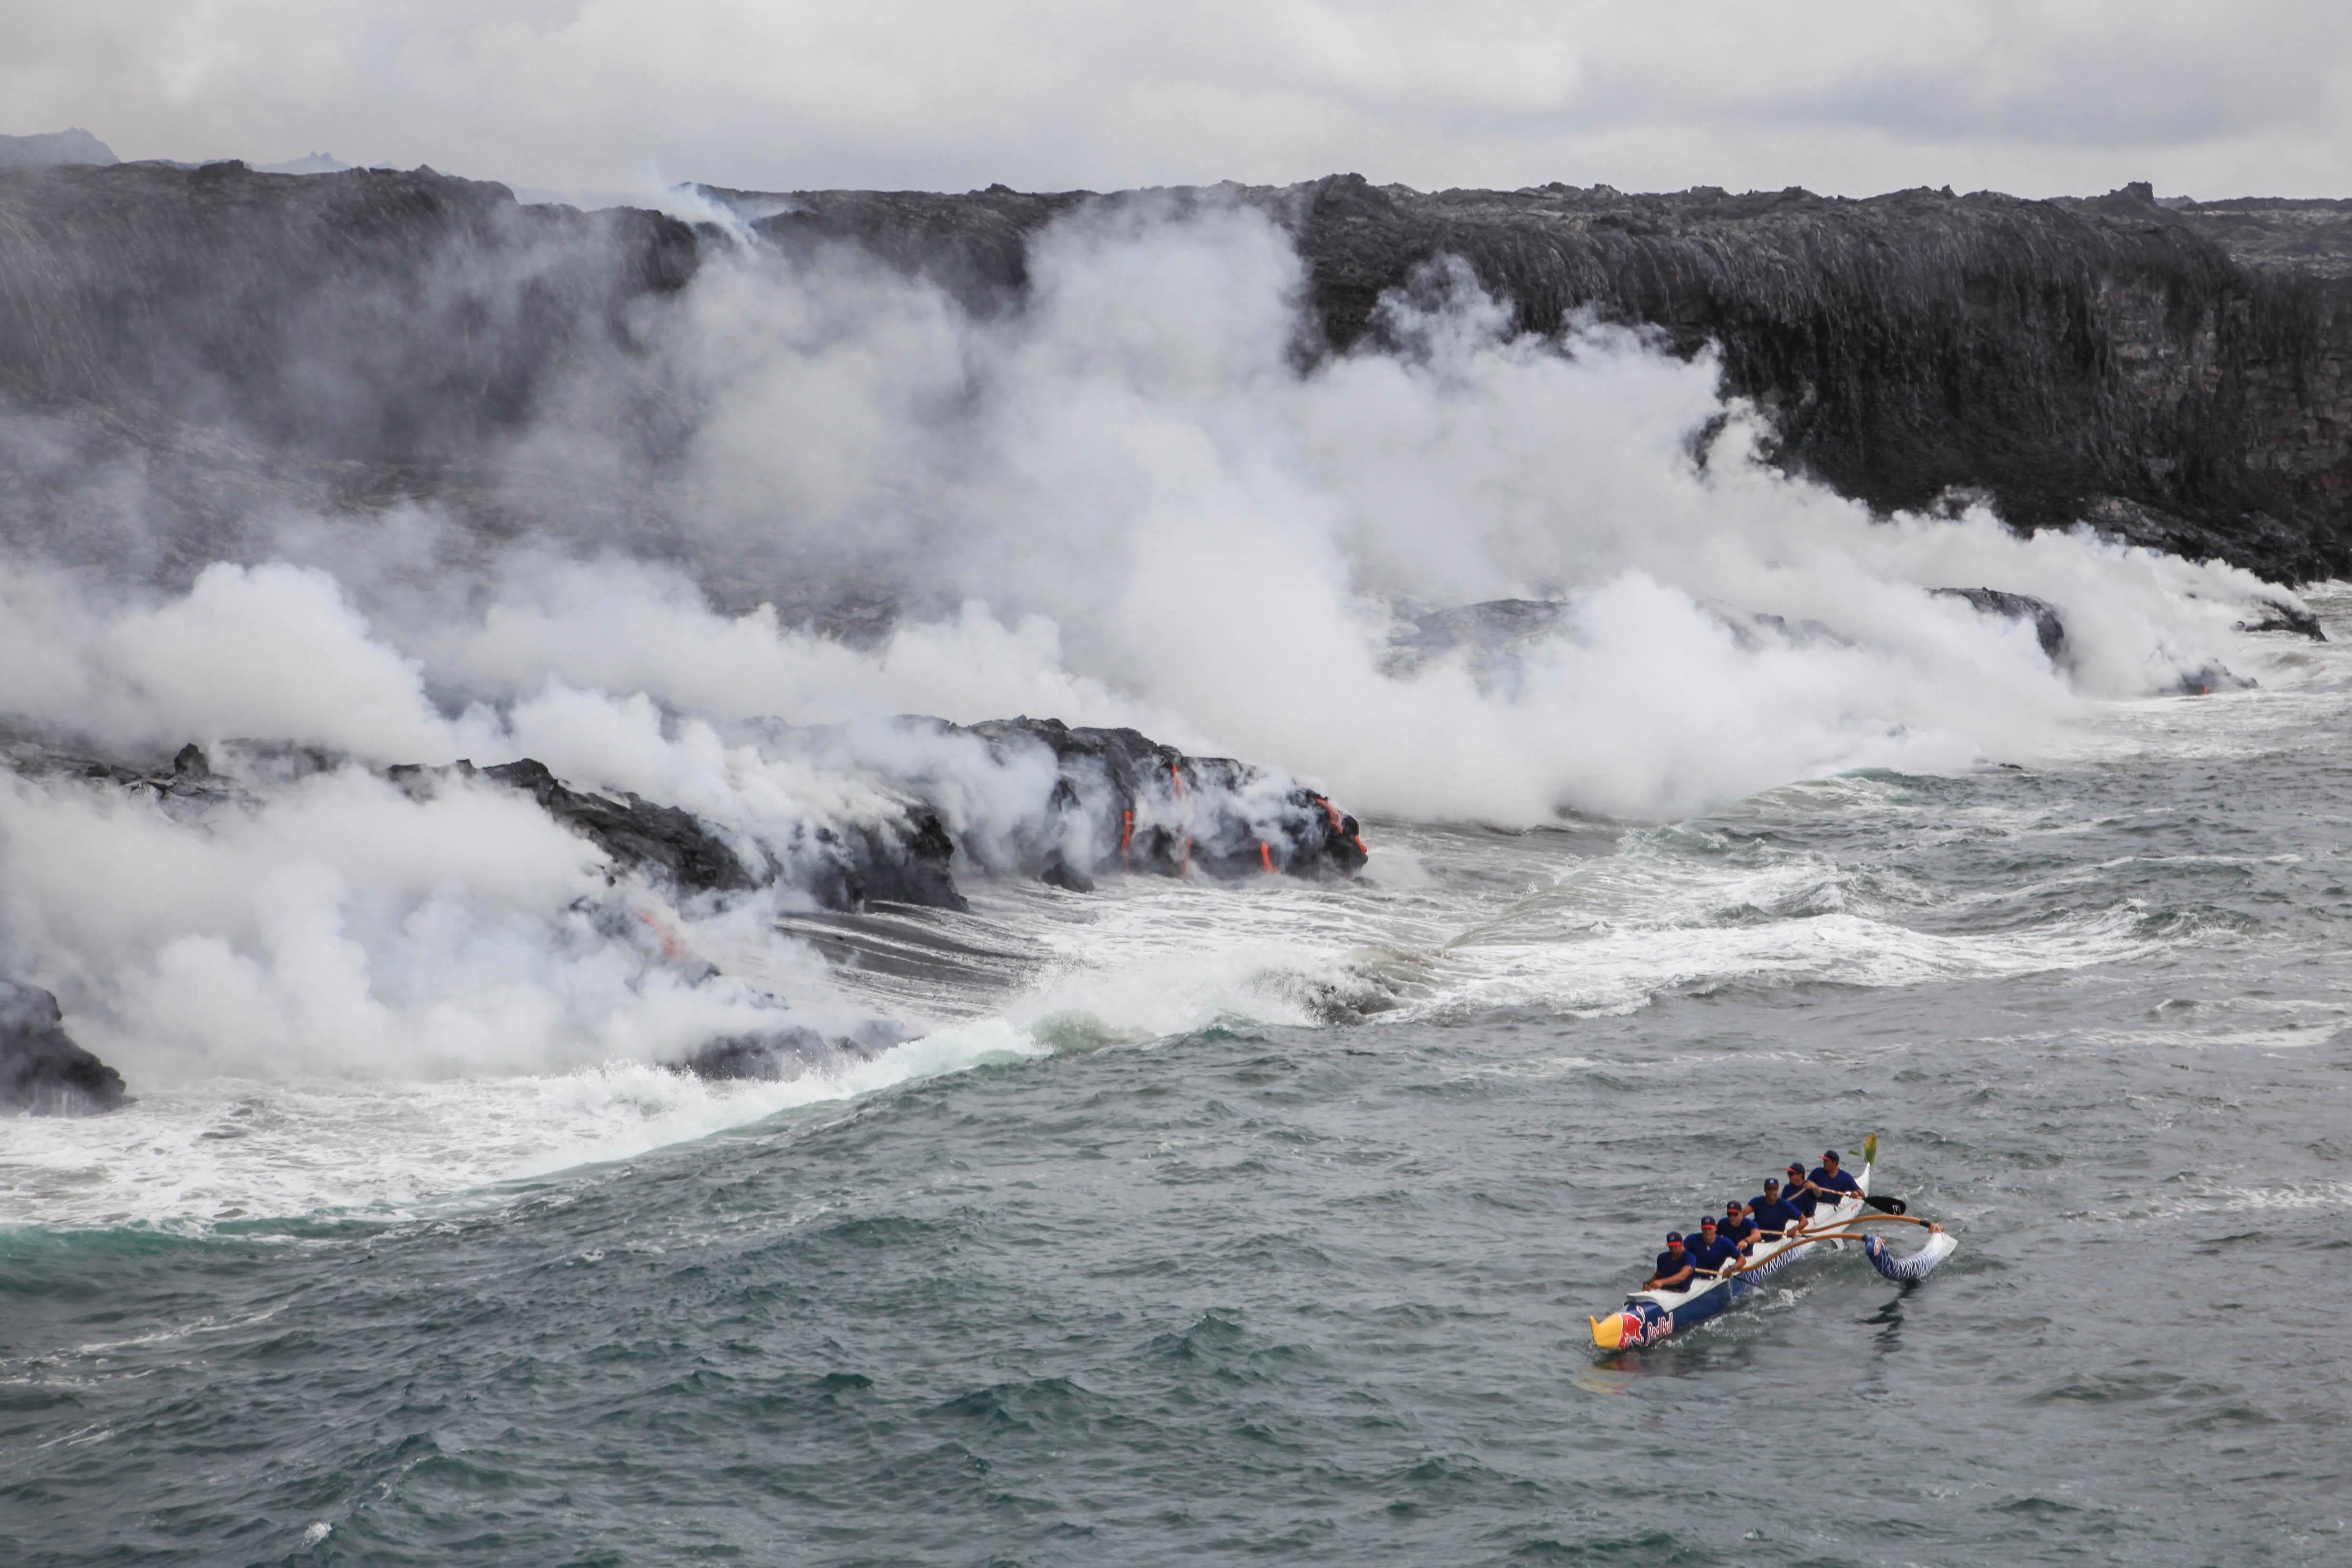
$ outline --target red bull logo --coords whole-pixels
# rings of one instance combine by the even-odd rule
[[[1610,1350],[1643,1347],[1659,1342],[1673,1332],[1675,1325],[1674,1313],[1664,1312],[1652,1319],[1633,1310],[1623,1310],[1601,1318],[1591,1319],[1594,1343],[1601,1348]]]

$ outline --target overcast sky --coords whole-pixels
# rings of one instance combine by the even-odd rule
[[[531,186],[614,191],[688,178],[742,187],[1108,188],[1231,179],[1276,184],[1345,170],[1421,187],[1607,183],[1629,189],[1807,187],[1853,195],[1917,184],[2084,195],[2147,178],[2164,195],[2352,195],[2352,6],[2323,0],[2043,0],[2033,4],[1845,0],[1452,1],[1359,4],[1324,0],[0,0],[0,133],[87,127],[124,157],[286,159],[318,150],[352,163],[434,167]]]

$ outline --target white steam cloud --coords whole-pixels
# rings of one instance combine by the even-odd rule
[[[1722,402],[1712,362],[1678,363],[1625,331],[1586,326],[1559,342],[1514,336],[1508,312],[1458,270],[1386,319],[1403,353],[1352,354],[1301,374],[1293,363],[1305,278],[1283,234],[1253,209],[1172,215],[1137,204],[1059,226],[1033,248],[1033,304],[1005,320],[973,321],[937,292],[842,258],[793,274],[752,261],[699,283],[660,363],[703,404],[679,509],[706,556],[766,550],[960,614],[906,626],[871,659],[792,637],[754,616],[713,628],[686,595],[630,587],[676,625],[659,637],[601,637],[597,625],[637,620],[606,571],[513,584],[530,603],[420,648],[436,680],[631,686],[688,707],[817,718],[913,708],[963,721],[1020,710],[1122,721],[1318,777],[1350,805],[1389,815],[1535,823],[1564,805],[1640,816],[1683,813],[1794,777],[1864,765],[1947,767],[2045,743],[2083,700],[2159,691],[2216,651],[2253,579],[2060,534],[2020,541],[1986,514],[1874,521],[1863,508],[1763,465],[1753,411]],[[1574,600],[1571,636],[1533,652],[1508,700],[1483,694],[1459,662],[1393,679],[1381,657],[1393,608],[1518,595]],[[1928,589],[1990,585],[2054,602],[2074,635],[2067,671],[2053,671],[2028,626],[1991,620]],[[1743,616],[1819,625],[1817,635],[1747,635]]]
[[[756,253],[709,267],[666,324],[647,370],[699,410],[688,452],[660,479],[693,563],[793,568],[896,595],[909,616],[862,650],[791,626],[776,610],[716,611],[685,565],[539,542],[463,575],[418,574],[444,521],[393,516],[360,548],[345,526],[289,534],[288,559],[215,565],[166,596],[20,561],[0,571],[0,713],[16,729],[135,760],[236,740],[328,749],[352,762],[287,778],[249,748],[235,801],[201,810],[73,777],[0,778],[0,966],[59,992],[86,1040],[148,1085],[215,1075],[433,1078],[660,1058],[774,1017],[846,1019],[813,954],[767,931],[782,894],[672,909],[516,794],[462,783],[412,795],[369,768],[533,755],[581,787],[635,791],[771,847],[809,823],[882,820],[917,795],[940,811],[973,864],[991,867],[1051,778],[968,741],[887,725],[894,713],[1137,725],[1161,741],[1297,772],[1358,814],[1528,826],[1570,809],[1644,818],[1686,814],[1784,782],[1862,767],[1946,770],[2058,746],[2088,702],[2158,692],[2220,650],[2255,580],[2068,534],[2019,540],[1981,511],[1887,521],[1763,463],[1755,412],[1723,401],[1711,361],[1677,362],[1628,331],[1585,325],[1553,342],[1514,335],[1508,310],[1457,271],[1386,308],[1398,350],[1297,366],[1303,272],[1282,233],[1255,211],[1125,209],[1069,221],[1036,241],[1027,307],[975,320],[935,289],[839,256],[798,269]],[[1501,682],[1458,652],[1400,670],[1389,643],[1405,611],[1508,596],[1567,600],[1560,635],[1528,645]],[[571,406],[589,426],[552,422],[516,453],[516,471],[617,471],[590,418],[604,389],[583,386]],[[2055,669],[2032,630],[1929,592],[1946,586],[2026,592],[2061,607],[2072,647]],[[651,931],[753,958],[701,984]],[[773,743],[746,720],[845,725],[820,742]]]

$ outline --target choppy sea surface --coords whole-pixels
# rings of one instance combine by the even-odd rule
[[[2352,590],[2317,596],[2335,642],[2249,637],[2239,656],[2259,690],[2113,706],[2066,758],[1941,778],[1871,773],[1797,784],[1671,825],[1572,821],[1533,834],[1384,822],[1368,881],[1343,889],[1128,884],[1091,898],[983,887],[970,917],[880,917],[805,931],[876,998],[944,1022],[927,1037],[835,1078],[727,1089],[633,1068],[562,1078],[430,1084],[224,1083],[154,1094],[103,1120],[0,1122],[0,1560],[12,1563],[1031,1563],[2250,1564],[2352,1560],[2352,1336],[2344,1330],[2352,1170]],[[1879,1185],[1958,1233],[1960,1252],[1928,1281],[1890,1285],[1853,1257],[1806,1265],[1746,1308],[1651,1351],[1601,1355],[1585,1327],[1640,1279],[1661,1238],[1787,1163],[1882,1138]]]

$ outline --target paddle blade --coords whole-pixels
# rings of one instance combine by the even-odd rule
[[[1874,1133],[1865,1138],[1863,1152],[1863,1158],[1866,1165],[1875,1165],[1877,1152],[1877,1135]]]
[[[1900,1199],[1872,1194],[1865,1196],[1864,1201],[1868,1206],[1884,1213],[1898,1215],[1907,1215],[1907,1205]]]

